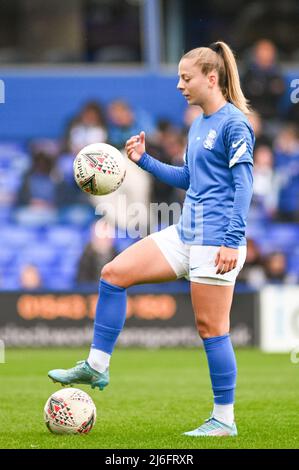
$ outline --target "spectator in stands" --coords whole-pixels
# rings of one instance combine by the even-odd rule
[[[257,110],[265,120],[274,120],[278,118],[279,114],[279,104],[285,90],[285,86],[283,76],[277,61],[277,51],[275,46],[269,39],[260,39],[254,46],[252,61],[247,65],[242,78],[244,93],[249,100],[253,108]]]
[[[62,208],[62,217],[71,217],[75,208],[69,207],[77,204],[76,212],[82,220],[86,217],[89,218],[89,210],[90,204],[88,196],[77,188],[73,174],[73,163],[75,155],[85,146],[97,142],[106,142],[107,138],[107,132],[106,121],[103,109],[99,103],[95,101],[90,101],[84,105],[78,116],[74,118],[67,131],[63,151],[58,157],[56,165],[57,175],[59,183],[57,191],[57,198],[56,203],[59,208]]]
[[[280,252],[275,252],[268,254],[265,258],[264,262],[265,272],[267,282],[272,283],[279,283],[277,284],[286,283],[291,283],[295,281],[294,277],[288,274],[287,269],[287,262],[284,253]]]
[[[299,122],[299,102],[295,103],[292,103],[292,104],[288,110],[287,113],[286,120],[291,123],[297,125]],[[298,96],[298,93],[297,94]]]
[[[31,265],[29,264],[23,266],[20,273],[20,288],[26,290],[33,290],[40,289],[42,286],[42,279],[40,273],[38,269],[35,265]]]
[[[46,155],[54,160],[55,160],[60,151],[60,142],[57,140],[45,137],[43,138],[35,138],[31,140],[29,145],[29,149],[32,155],[36,155],[41,153]]]
[[[166,155],[167,155],[170,162],[174,165],[183,166],[184,162],[183,158],[186,150],[187,142],[185,137],[182,133],[177,131],[173,131],[168,133],[165,137],[161,143]]]
[[[292,222],[299,222],[299,134],[298,127],[289,124],[282,129],[276,138],[274,146],[275,160],[275,168],[277,172],[277,176],[279,188],[278,203],[278,212],[277,219],[281,221]]]
[[[15,214],[16,221],[29,225],[38,225],[57,222],[60,217],[60,213],[65,212],[68,208],[73,210],[77,204],[76,214],[70,217],[82,219],[86,218],[90,221],[90,214],[91,208],[88,197],[81,191],[77,187],[73,177],[73,169],[71,173],[66,170],[65,176],[61,170],[62,166],[60,161],[56,162],[55,157],[51,154],[39,151],[33,155],[32,166],[25,177],[18,193],[17,204],[18,208]],[[73,156],[70,163],[73,164]]]
[[[67,207],[65,206],[71,206],[78,205],[90,207],[90,203],[88,195],[79,189],[79,188],[75,181],[73,173],[73,163],[74,157],[71,155],[63,154],[58,157],[56,164],[57,189],[56,190],[56,206],[62,209]]]
[[[75,222],[76,217],[81,220],[85,219],[90,220],[90,215],[91,206],[89,197],[87,194],[80,190],[74,179],[73,169],[74,155],[71,153],[62,153],[57,159],[55,168],[57,181],[56,200],[56,205],[60,210],[59,215],[62,223],[67,222]],[[76,213],[75,220],[72,215]]]
[[[166,160],[172,165],[177,166],[183,166],[186,150],[187,142],[186,137],[183,133],[179,132],[173,132],[168,134],[161,144],[166,156]],[[177,188],[171,188],[171,191],[168,191],[169,195],[169,202],[179,202],[182,204],[185,197],[185,191]],[[154,179],[154,184],[159,184],[158,180]],[[163,200],[160,201],[163,202]]]
[[[260,288],[265,282],[265,270],[263,264],[262,256],[259,248],[256,242],[252,239],[248,238],[247,241],[247,252],[245,265],[241,271],[238,276],[238,281],[247,285],[254,288]]]
[[[148,140],[149,140],[150,145],[159,145],[161,141],[163,141],[165,135],[166,135],[171,132],[175,132],[177,130],[173,123],[169,120],[167,119],[159,119],[157,123],[156,128],[154,134],[152,134]]]
[[[154,154],[156,158],[164,163],[179,166],[183,166],[184,162],[183,158],[186,151],[186,137],[178,130],[174,127],[169,126],[168,128],[158,134],[158,137],[153,145],[150,141],[147,146],[147,150],[149,154]],[[152,179],[152,188],[151,201],[158,204],[163,203],[171,204],[173,202],[182,202],[185,192],[176,188],[170,187],[161,182],[157,179]]]
[[[202,114],[202,110],[200,106],[196,106],[190,105],[186,108],[183,118],[183,133],[187,135],[192,124],[195,119],[201,114]]]
[[[19,191],[16,203],[18,207],[15,211],[14,217],[17,222],[22,224],[34,226],[43,224],[54,223],[57,219],[56,198],[57,182],[54,171],[54,157],[44,152],[38,152],[32,156],[32,167],[25,176]]]
[[[98,281],[103,266],[114,258],[117,254],[114,245],[114,236],[113,229],[110,224],[103,219],[101,219],[91,226],[91,237],[90,241],[86,246],[80,258],[77,275],[77,283],[94,283]]]
[[[122,151],[123,156],[126,161],[126,176],[121,186],[113,193],[103,196],[90,196],[91,203],[95,208],[97,215],[105,214],[105,218],[111,225],[116,226],[123,231],[131,227],[130,219],[142,235],[146,236],[150,219],[150,210],[152,178],[149,174],[141,169],[130,160],[128,158],[126,153]],[[107,211],[107,206],[110,209]]]
[[[67,150],[74,156],[85,146],[94,143],[107,141],[107,127],[104,112],[100,104],[94,100],[85,104],[78,116],[74,118],[67,132]]]
[[[273,167],[273,153],[271,148],[266,145],[258,145],[254,151],[254,173],[253,194],[249,217],[249,222],[260,221],[262,222],[273,218],[277,207],[278,189],[278,182]]]
[[[43,152],[39,152],[33,155],[32,166],[24,179],[23,184],[19,192],[18,199],[18,205],[27,205],[46,208],[52,208],[55,204],[55,195],[56,183],[53,172],[54,162],[53,156]]]
[[[248,115],[248,119],[253,129],[255,137],[255,147],[257,147],[260,145],[266,145],[272,147],[272,141],[273,139],[268,135],[266,135],[263,120],[259,113],[255,111],[252,112],[252,113]]]
[[[130,107],[128,103],[123,100],[115,100],[110,103],[108,107],[109,129],[109,143],[119,149],[124,148],[126,142],[133,134],[139,134],[140,130],[144,130],[149,135],[153,133],[155,129],[152,119],[148,114],[143,111],[136,112]]]

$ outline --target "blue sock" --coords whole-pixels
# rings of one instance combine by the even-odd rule
[[[119,287],[109,283],[102,278],[100,282],[98,303],[97,304],[94,325],[94,335],[91,347],[105,352],[111,355],[118,337],[123,328],[126,317],[126,288]]]
[[[203,341],[208,361],[215,404],[222,404],[222,405],[234,403],[234,399],[237,371],[237,366],[234,352],[229,334],[226,335],[204,339]]]

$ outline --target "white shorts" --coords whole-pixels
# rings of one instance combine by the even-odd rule
[[[245,262],[247,249],[245,245],[238,248],[239,254],[236,268],[227,273],[221,274],[216,274],[215,259],[220,246],[188,245],[181,241],[174,224],[164,229],[149,235],[157,244],[164,256],[175,272],[178,279],[184,277],[193,282],[216,285],[234,285],[238,274],[241,270]]]

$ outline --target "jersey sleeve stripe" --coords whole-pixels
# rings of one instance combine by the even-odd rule
[[[237,162],[245,153],[247,149],[247,145],[246,142],[244,142],[235,153],[233,157],[231,159],[229,163],[229,168],[230,168],[237,163]]]

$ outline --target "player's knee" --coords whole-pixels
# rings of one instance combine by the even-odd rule
[[[117,271],[114,266],[114,264],[113,262],[109,262],[102,268],[101,275],[101,279],[103,279],[108,282],[116,285],[115,282],[117,279]]]
[[[216,324],[212,322],[207,318],[201,318],[196,320],[197,332],[198,330],[199,335],[202,339],[206,339],[212,337],[220,336],[226,333],[227,333],[227,327],[221,324]]]
[[[196,325],[199,336],[203,339],[209,337],[210,333],[210,327],[209,323],[205,320],[201,318],[196,320]]]
[[[116,263],[112,261],[112,262],[107,263],[103,268],[101,272],[101,279],[103,279],[113,285],[121,287],[127,287],[125,278],[121,275],[120,271],[117,266],[117,263]]]

